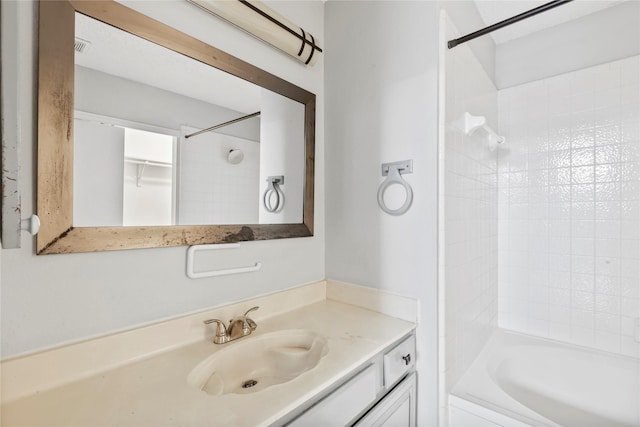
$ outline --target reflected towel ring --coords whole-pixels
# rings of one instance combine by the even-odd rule
[[[280,186],[284,184],[284,176],[271,176],[267,178],[268,185],[263,195],[263,204],[266,210],[271,213],[275,213],[281,211],[284,206],[284,194]],[[275,195],[275,204],[272,204],[272,196]]]
[[[402,215],[408,211],[412,203],[413,197],[412,187],[402,178],[401,173],[412,173],[413,169],[412,159],[411,160],[382,164],[382,175],[387,177],[379,187],[377,194],[378,203],[381,209],[388,214],[396,216]],[[404,187],[406,194],[405,203],[397,209],[390,209],[386,204],[384,200],[384,193],[392,184],[398,184]]]

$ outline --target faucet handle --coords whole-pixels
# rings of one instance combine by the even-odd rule
[[[216,334],[213,340],[214,342],[219,344],[221,343],[225,343],[229,341],[229,337],[227,333],[227,330],[223,322],[217,319],[208,319],[203,321],[204,325],[205,324],[217,323],[216,330]]]
[[[257,327],[257,325],[255,321],[248,317],[247,318],[248,313],[259,309],[259,306],[255,306],[246,311],[244,315],[246,324],[248,325],[251,331],[255,330]]]
[[[253,311],[255,311],[259,309],[260,307],[258,306],[254,306],[256,307],[253,307],[248,310],[244,313],[244,316],[247,316],[247,314]]]

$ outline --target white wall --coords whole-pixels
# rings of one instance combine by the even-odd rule
[[[259,220],[260,224],[281,223],[303,223],[303,217],[305,162],[304,144],[300,143],[305,140],[304,124],[305,120],[305,110],[304,105],[267,90],[262,90],[261,103],[261,126],[260,139],[259,196],[255,199],[259,205]],[[274,212],[268,212],[263,203],[263,196],[268,187],[268,176],[284,176],[284,183],[280,188],[284,194],[283,205]]]
[[[324,275],[324,74],[322,57],[314,68],[308,68],[255,38],[183,1],[128,1],[126,4],[300,86],[316,94],[318,103],[316,142],[316,187],[315,236],[311,238],[288,239],[246,243],[225,256],[225,266],[247,265],[258,260],[264,264],[259,272],[221,278],[190,280],[185,275],[185,247],[122,251],[103,253],[35,256],[34,239],[23,233],[22,249],[6,250],[2,255],[1,281],[2,285],[2,356],[6,357],[92,336],[107,333],[200,309],[321,279]],[[34,68],[21,70],[31,81],[22,94],[32,114],[22,119],[31,125],[22,135],[26,143],[20,149],[22,165],[20,179],[24,217],[35,211],[35,149],[36,85]],[[324,4],[319,1],[269,2],[270,6],[311,32],[324,46]],[[21,0],[19,7],[25,9],[25,20],[17,26],[26,38],[36,33],[36,15],[33,3]],[[19,54],[34,57],[35,40],[31,50],[23,51]]]
[[[489,126],[498,131],[498,112],[497,89],[469,46],[461,45],[445,52],[444,93],[445,99],[444,136],[441,147],[440,179],[444,181],[440,200],[443,216],[440,220],[441,266],[443,273],[440,299],[444,298],[445,321],[444,330],[444,364],[440,367],[445,383],[443,392],[448,393],[475,359],[497,325],[498,315],[498,220],[497,197],[497,157],[500,150],[490,143],[484,130],[479,129],[469,136],[464,134],[463,118],[465,113],[485,117]],[[454,24],[446,20],[445,27],[448,39],[458,37]]]
[[[73,212],[73,224],[79,227],[100,225],[105,226],[119,226],[123,224],[124,138],[125,130],[121,128],[75,118],[74,123],[74,157],[73,195],[74,199]]]
[[[633,321],[640,316],[640,56],[629,58],[529,83],[500,91],[500,128],[507,136],[509,150],[499,159],[500,216],[500,325],[509,329],[633,356],[640,357],[640,344],[633,341]]]
[[[179,131],[181,125],[188,125],[202,129],[240,117],[243,113],[130,80],[80,66],[75,66],[75,109],[81,111],[148,125]],[[258,141],[260,133],[260,120],[246,120],[232,126],[224,128],[223,133]]]
[[[400,1],[331,1],[326,3],[326,30],[327,142],[327,222],[326,277],[417,297],[421,302],[421,320],[418,333],[419,409],[419,425],[436,425],[438,413],[437,361],[437,183],[438,9],[447,3]],[[414,204],[404,216],[390,216],[381,211],[376,202],[377,189],[383,179],[380,168],[381,162],[414,159],[414,174],[404,176],[414,190]],[[468,26],[459,30],[470,31],[482,26],[481,22],[470,23],[477,12],[471,2],[463,2],[457,13],[466,12]]]
[[[616,60],[636,55],[640,52],[640,1],[626,1],[617,6],[553,27],[498,45],[496,49],[496,86],[501,89]]]
[[[441,8],[445,9],[447,14],[450,18],[460,30],[459,34],[451,35],[446,40],[460,37],[467,34],[481,29],[486,26],[474,3],[467,1],[458,1],[442,0],[439,2]],[[493,40],[490,36],[483,36],[462,44],[472,51],[475,56],[477,61],[481,64],[484,70],[491,80],[495,82],[496,64],[496,46]]]
[[[127,128],[124,131],[124,155],[122,159],[124,166],[124,180],[122,192],[123,206],[123,220],[121,225],[128,226],[145,226],[168,225],[173,224],[174,205],[173,200],[174,188],[173,184],[174,176],[174,157],[176,137],[169,135]],[[161,163],[161,165],[152,163],[147,165],[132,162],[131,159],[135,159]],[[77,139],[73,144],[77,146]]]

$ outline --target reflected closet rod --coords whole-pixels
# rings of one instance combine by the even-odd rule
[[[451,49],[458,45],[492,32],[499,29],[512,24],[528,18],[551,9],[566,3],[573,1],[574,0],[555,0],[535,8],[499,22],[497,23],[459,38],[450,40],[447,45],[449,49]]]
[[[252,118],[260,115],[262,113],[259,111],[254,113],[234,119],[199,131],[190,134],[185,136],[186,139],[195,136],[227,126],[232,124]]]

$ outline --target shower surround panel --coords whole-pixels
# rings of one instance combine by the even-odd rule
[[[629,58],[506,89],[499,91],[499,129],[507,137],[508,145],[498,153],[499,219],[499,325],[508,329],[636,357],[640,356],[640,344],[633,340],[635,319],[640,315],[640,61],[636,55]]]
[[[444,255],[446,288],[444,292],[445,308],[445,366],[441,374],[445,375],[447,390],[451,388],[468,368],[486,343],[497,323],[498,307],[498,228],[496,151],[491,151],[484,131],[480,130],[471,135],[465,135],[460,126],[464,113],[486,117],[489,125],[495,129],[498,123],[497,90],[479,62],[468,46],[462,45],[446,53],[445,94],[446,98],[445,139],[441,166],[444,171]]]

